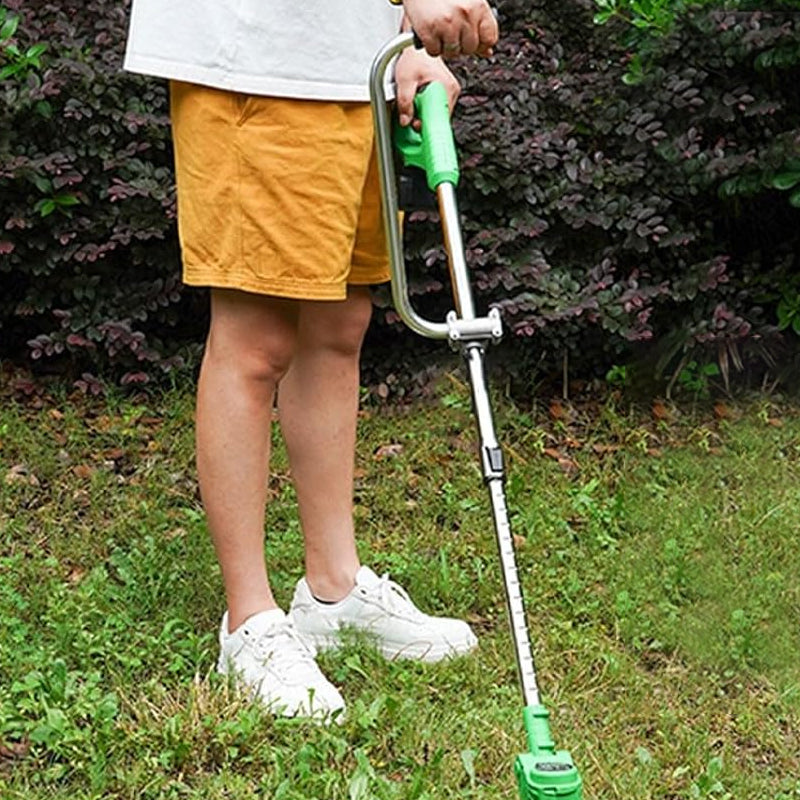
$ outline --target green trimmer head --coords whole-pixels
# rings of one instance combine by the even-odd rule
[[[542,706],[529,706],[524,709],[523,714],[529,747],[529,752],[518,755],[514,767],[521,800],[550,800],[557,798],[564,800],[582,800],[582,781],[569,753],[565,751],[556,751],[554,743],[550,735],[548,719],[550,713]]]

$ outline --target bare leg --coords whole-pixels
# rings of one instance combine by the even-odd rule
[[[352,509],[354,458],[358,402],[360,349],[371,315],[370,291],[363,287],[350,287],[347,300],[340,302],[302,301],[295,355],[291,367],[280,385],[278,393],[279,419],[287,446],[298,500],[300,518],[305,540],[306,576],[313,595],[324,600],[339,600],[352,589],[359,564],[355,543]]]
[[[298,302],[215,288],[212,292],[211,325],[198,386],[196,435],[197,441],[197,463],[201,494],[221,569],[227,598],[230,630],[234,630],[250,615],[276,607],[268,581],[264,557],[264,521],[270,450],[271,416],[276,386],[288,368],[295,350],[299,309]]]

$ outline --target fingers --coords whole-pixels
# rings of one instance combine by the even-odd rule
[[[417,89],[417,83],[409,81],[398,82],[396,90],[396,99],[399,124],[405,127],[411,123],[415,113],[414,104],[414,100]]]
[[[461,86],[459,82],[451,72],[445,68],[443,74],[438,77],[445,87],[448,99],[451,115],[454,110],[459,96],[461,92]]]
[[[414,103],[415,97],[422,87],[435,81],[444,84],[451,113],[455,106],[461,90],[459,81],[440,58],[433,58],[420,51],[409,49],[403,52],[395,66],[396,101],[399,123],[404,126],[414,121],[415,128],[419,127]]]
[[[432,25],[419,24],[413,27],[422,43],[427,54],[433,57],[438,57],[444,55],[445,51],[445,44],[441,36]]]
[[[478,28],[478,38],[479,42],[476,51],[479,55],[487,56],[491,55],[493,46],[497,43],[499,36],[499,25],[494,13],[491,12],[482,18]]]
[[[463,54],[477,53],[480,45],[479,28],[471,26],[463,26],[460,39],[460,49]]]
[[[449,42],[445,43],[442,49],[442,55],[445,57],[454,57],[459,55],[462,50],[461,45],[459,40],[455,42]]]
[[[499,36],[498,24],[492,11],[486,0],[405,0],[404,4],[411,23],[430,55],[450,57],[462,54],[467,55],[476,53],[488,55]]]

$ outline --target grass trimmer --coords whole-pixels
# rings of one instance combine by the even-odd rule
[[[416,113],[422,124],[421,135],[409,128],[393,128],[385,91],[385,74],[394,57],[417,41],[413,33],[399,35],[378,52],[371,70],[371,94],[381,179],[384,219],[390,256],[393,300],[398,314],[414,332],[433,339],[447,340],[463,354],[470,383],[473,407],[477,419],[482,472],[489,492],[520,682],[524,700],[523,720],[529,749],[516,758],[515,769],[521,800],[582,800],[582,780],[568,751],[556,750],[549,727],[549,713],[540,699],[505,497],[503,455],[496,437],[484,366],[486,346],[501,339],[502,325],[498,310],[493,308],[487,316],[477,316],[474,306],[465,255],[456,197],[459,169],[445,88],[440,82],[427,85],[415,98]],[[395,145],[404,165],[422,170],[438,202],[444,245],[447,252],[455,308],[442,323],[420,317],[410,303],[403,250],[394,154]]]

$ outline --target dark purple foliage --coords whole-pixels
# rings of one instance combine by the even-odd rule
[[[0,299],[1,355],[17,355],[26,344],[30,358],[37,360],[69,354],[75,367],[113,368],[134,376],[158,367],[165,371],[181,364],[181,315],[188,316],[179,282],[172,167],[165,85],[120,72],[128,4],[116,2],[38,2],[5,0],[5,6],[22,18],[15,39],[20,51],[38,43],[47,43],[39,69],[31,68],[0,82],[0,267],[3,288]]]
[[[569,351],[573,368],[591,371],[647,353],[655,371],[670,372],[692,348],[727,348],[777,337],[777,307],[800,313],[800,213],[776,179],[800,159],[800,15],[766,11],[738,15],[706,10],[689,13],[667,39],[650,42],[640,83],[623,83],[633,55],[626,30],[593,26],[589,0],[554,2],[507,0],[499,4],[505,33],[494,60],[460,65],[465,87],[455,123],[465,174],[460,192],[466,240],[480,307],[491,303],[502,309],[516,365],[558,361]],[[105,371],[135,386],[181,364],[181,354],[202,339],[201,294],[184,292],[179,281],[172,168],[165,85],[119,71],[127,17],[127,2],[4,0],[23,19],[15,38],[20,48],[47,42],[40,69],[27,69],[0,82],[0,357],[26,352],[36,360],[70,358],[77,373]],[[441,317],[451,303],[435,217],[421,211],[413,216],[406,248],[415,265],[413,287],[422,310]],[[377,329],[378,360],[386,371],[406,356],[382,344],[398,333]]]
[[[570,349],[573,365],[591,358],[603,369],[645,352],[663,372],[696,346],[712,343],[728,349],[747,339],[776,336],[776,305],[785,291],[797,291],[800,244],[800,210],[790,205],[788,193],[772,189],[772,177],[800,154],[800,95],[796,85],[800,62],[800,15],[761,12],[737,15],[703,10],[688,15],[669,38],[652,43],[643,80],[634,86],[622,82],[631,57],[624,30],[592,26],[590,4],[569,0],[562,3],[503,3],[505,35],[493,61],[467,65],[456,130],[463,156],[464,182],[460,192],[471,261],[483,300],[501,308],[507,327],[521,339],[523,362],[550,355],[551,364]],[[442,257],[435,245],[435,227],[414,224],[407,248],[418,264],[420,304],[430,306],[431,279],[441,277]]]

